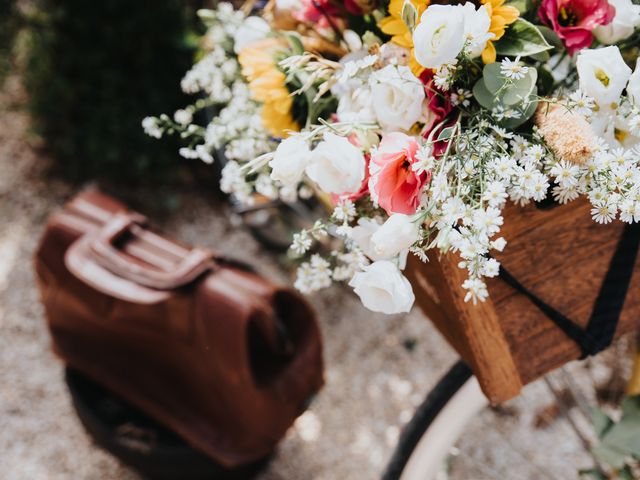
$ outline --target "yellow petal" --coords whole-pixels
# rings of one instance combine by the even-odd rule
[[[386,17],[378,23],[378,27],[380,28],[382,32],[388,35],[394,36],[395,35],[401,35],[408,31],[406,24],[402,20],[391,17]]]
[[[518,9],[512,6],[501,6],[495,9],[495,15],[502,17],[507,25],[512,23],[519,17],[520,13]]]
[[[485,64],[495,63],[496,59],[496,51],[492,41],[488,41],[484,50],[482,53],[482,59]]]

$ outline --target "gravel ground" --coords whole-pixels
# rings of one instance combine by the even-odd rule
[[[63,379],[63,365],[51,354],[48,334],[33,278],[31,258],[47,216],[75,192],[73,188],[46,175],[49,159],[39,151],[34,139],[29,136],[29,119],[23,108],[23,93],[16,78],[10,78],[0,95],[0,470],[0,478],[9,480],[72,479],[134,479],[138,477],[108,454],[94,447],[75,416]],[[299,419],[282,443],[273,460],[261,476],[262,480],[325,479],[370,479],[378,476],[394,446],[402,423],[406,421],[429,388],[454,360],[455,356],[420,312],[391,317],[372,314],[361,307],[357,299],[345,290],[335,288],[313,298],[323,335],[326,366],[326,384],[308,412]],[[279,267],[273,256],[263,251],[248,233],[232,226],[223,208],[200,195],[176,190],[172,193],[183,207],[178,214],[153,219],[178,238],[246,257],[271,279],[291,283],[290,275]],[[140,198],[156,202],[158,195],[140,191]],[[403,346],[407,341],[416,345],[410,350]]]

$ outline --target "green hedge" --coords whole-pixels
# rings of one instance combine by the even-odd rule
[[[98,0],[39,0],[38,14],[32,24],[30,52],[25,81],[30,94],[30,102],[36,128],[54,154],[62,171],[73,180],[98,178],[133,184],[170,180],[183,161],[177,155],[177,145],[169,140],[158,141],[147,137],[141,127],[141,120],[147,115],[174,111],[186,102],[179,88],[180,79],[192,63],[193,49],[188,42],[188,22],[185,4],[177,0]]]

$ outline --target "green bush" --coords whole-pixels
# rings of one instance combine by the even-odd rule
[[[0,84],[5,76],[10,71],[13,56],[12,53],[14,39],[17,33],[19,24],[15,0],[0,0]]]
[[[179,88],[180,79],[192,63],[193,49],[188,42],[188,21],[184,4],[178,0],[133,1],[127,0],[40,0],[32,22],[30,52],[26,75],[26,84],[30,94],[30,104],[36,128],[54,154],[62,171],[73,180],[96,178],[131,184],[147,183],[171,179],[182,161],[177,155],[177,145],[169,140],[158,141],[147,137],[141,127],[141,120],[147,115],[174,110],[186,102]]]

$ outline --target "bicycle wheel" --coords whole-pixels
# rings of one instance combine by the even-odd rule
[[[593,407],[603,407],[610,412],[614,411],[624,393],[627,378],[630,374],[634,358],[630,353],[633,343],[627,338],[596,358],[574,363],[525,387],[521,396],[498,407],[490,407],[469,367],[462,362],[455,364],[427,396],[405,428],[384,474],[382,480],[450,480],[545,479],[562,480],[584,478],[614,478],[618,477],[582,477],[580,472],[592,469],[608,470],[592,453],[591,447],[596,441],[591,416]],[[640,478],[635,476],[622,478]]]

